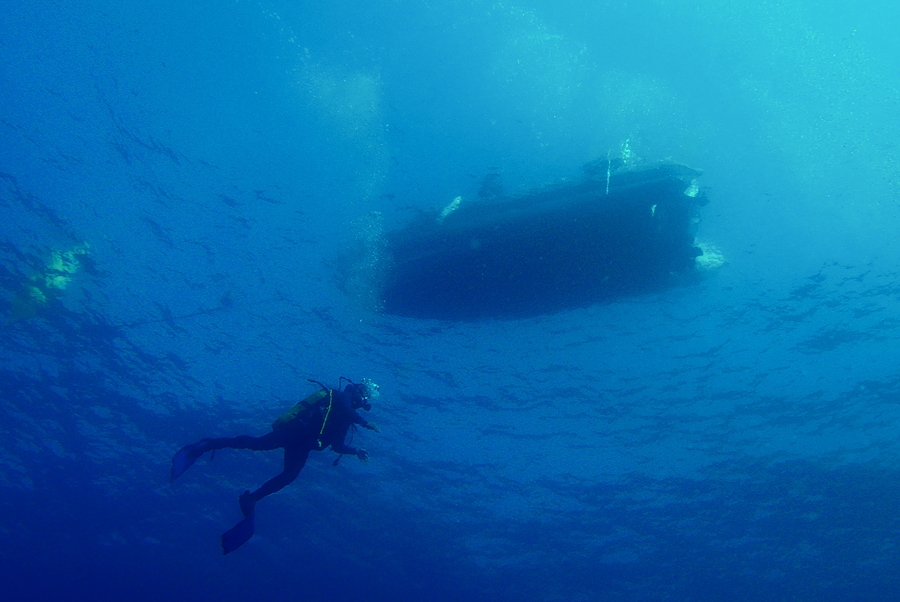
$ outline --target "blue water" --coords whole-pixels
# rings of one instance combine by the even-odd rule
[[[461,600],[558,601],[631,600],[895,600],[900,582],[900,371],[898,367],[900,230],[897,5],[893,2],[547,1],[510,4],[490,1],[146,2],[11,0],[0,17],[0,353],[0,596],[8,600]],[[582,162],[626,155],[635,163],[671,159],[704,169],[709,199],[697,237],[720,250],[728,262],[692,286],[529,319],[454,323],[381,316],[363,272],[379,270],[379,257],[350,251],[457,197],[475,198],[484,173],[499,172],[510,194],[576,175]],[[315,390],[307,377],[335,384],[341,375],[379,381],[382,395],[368,416],[382,432],[359,431],[353,443],[370,451],[370,463],[314,453],[295,484],[259,503],[255,538],[225,558],[218,537],[240,518],[236,496],[280,471],[280,454],[224,450],[169,485],[169,460],[176,449],[203,436],[260,435],[296,400]]]

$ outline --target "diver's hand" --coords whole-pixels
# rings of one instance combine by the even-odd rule
[[[364,428],[371,430],[377,433],[381,433],[378,427],[373,423],[370,422],[366,424]]]
[[[367,451],[362,449],[358,449],[360,450],[357,450],[356,454],[358,458],[361,462],[368,462],[369,460],[369,455]]]

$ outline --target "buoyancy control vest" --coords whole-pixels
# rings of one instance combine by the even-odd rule
[[[273,431],[284,427],[295,420],[307,422],[318,408],[326,407],[330,407],[329,396],[333,393],[329,390],[320,390],[310,395],[298,403],[282,415],[272,423]]]

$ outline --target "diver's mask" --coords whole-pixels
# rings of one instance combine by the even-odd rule
[[[353,388],[353,400],[355,408],[360,408],[370,412],[371,409],[371,401],[379,396],[379,386],[373,381],[369,379],[364,379],[359,383],[351,383],[347,388]]]

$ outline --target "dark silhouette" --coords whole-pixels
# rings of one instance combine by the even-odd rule
[[[357,409],[371,410],[370,400],[378,395],[378,385],[368,380],[357,383],[341,378],[349,383],[342,390],[329,388],[316,381],[309,381],[320,385],[321,389],[297,404],[273,423],[272,432],[260,437],[242,436],[227,438],[208,438],[181,448],[175,455],[172,462],[171,481],[179,477],[204,453],[225,448],[265,451],[284,448],[284,470],[253,492],[245,491],[238,499],[244,519],[222,536],[223,553],[228,554],[247,542],[253,536],[255,503],[263,498],[280,490],[295,480],[304,466],[310,451],[321,451],[329,447],[339,454],[355,454],[360,461],[367,462],[369,457],[365,450],[348,446],[344,441],[352,424],[379,432],[377,427],[360,416]]]

